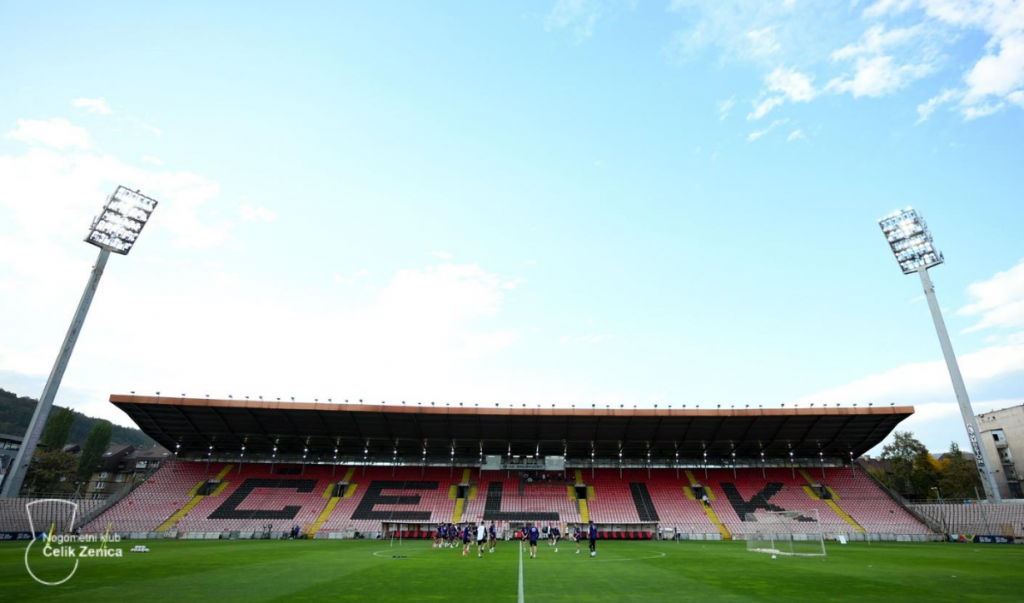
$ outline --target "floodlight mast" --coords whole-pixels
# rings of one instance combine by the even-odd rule
[[[909,206],[904,210],[899,210],[880,219],[879,224],[904,274],[918,273],[923,287],[968,436],[970,441],[987,499],[994,502],[1001,502],[1001,496],[993,474],[987,452],[980,440],[980,432],[934,290],[934,286],[927,272],[929,268],[944,263],[944,255],[934,248],[931,234],[921,214]]]
[[[9,498],[18,497],[63,377],[111,252],[127,256],[156,206],[157,201],[120,186],[109,198],[100,215],[95,218],[85,241],[100,248],[97,259],[57,358],[52,368],[23,440],[10,471],[3,483],[0,497]]]

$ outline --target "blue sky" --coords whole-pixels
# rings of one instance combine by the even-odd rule
[[[95,254],[81,239],[91,217],[118,183],[139,188],[162,202],[133,254],[112,259],[58,401],[124,423],[104,399],[114,391],[477,404],[677,406],[908,403],[919,408],[909,426],[936,451],[965,438],[917,278],[901,276],[875,221],[898,206],[915,205],[927,218],[948,263],[931,271],[978,410],[1024,403],[1024,209],[1020,190],[1024,119],[1024,4],[991,0],[780,1],[772,3],[550,1],[497,3],[231,4],[0,4],[0,387],[38,396]]]

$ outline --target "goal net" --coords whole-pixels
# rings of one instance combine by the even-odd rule
[[[759,512],[746,514],[744,518],[744,526],[748,551],[793,556],[826,556],[824,539],[817,509],[801,511]]]

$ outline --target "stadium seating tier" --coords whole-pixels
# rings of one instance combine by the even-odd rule
[[[627,529],[671,529],[683,533],[744,535],[750,528],[745,515],[784,510],[815,511],[824,533],[852,533],[929,534],[929,530],[879,488],[864,472],[847,469],[744,469],[740,470],[606,469],[577,471],[588,498],[579,500],[573,474],[534,482],[515,472],[472,469],[404,466],[333,467],[324,465],[290,466],[253,463],[240,466],[222,463],[173,462],[159,469],[144,483],[84,528],[95,533],[110,525],[119,532],[149,532],[169,530],[180,532],[259,532],[271,523],[273,531],[287,531],[297,524],[304,533],[381,533],[384,524],[404,524],[404,529],[428,529],[440,523],[494,521],[504,530],[527,521],[564,525],[590,520]],[[706,506],[694,493],[699,485],[710,495]],[[831,490],[824,498],[811,487],[819,484]]]

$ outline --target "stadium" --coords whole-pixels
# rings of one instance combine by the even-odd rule
[[[78,534],[83,547],[120,548],[125,554],[111,558],[78,558],[73,579],[52,589],[27,582],[20,564],[23,553],[38,579],[56,581],[68,573],[70,561],[23,552],[24,543],[2,544],[4,591],[18,593],[17,600],[102,600],[115,584],[119,599],[175,600],[188,596],[229,600],[326,599],[434,600],[438,575],[494,600],[567,600],[579,596],[573,584],[590,584],[597,600],[855,600],[884,595],[901,600],[942,600],[955,590],[959,599],[1011,600],[1019,596],[1021,548],[940,540],[973,540],[982,520],[964,514],[959,525],[941,527],[926,508],[906,505],[853,461],[914,413],[912,407],[792,409],[541,409],[393,404],[272,402],[111,395],[110,400],[174,455],[121,494],[102,501],[81,500],[72,514],[64,501],[40,501],[31,520],[56,534]],[[3,499],[2,532],[40,531],[25,524],[25,499]],[[1006,504],[1018,514],[986,531],[1009,542],[1024,535],[1018,505]],[[476,527],[494,532],[478,547]]]
[[[506,602],[698,603],[1024,602],[1024,210],[1019,163],[1024,150],[1024,0],[659,0],[526,0],[515,2],[229,2],[5,2],[0,9],[0,184],[0,603]]]

